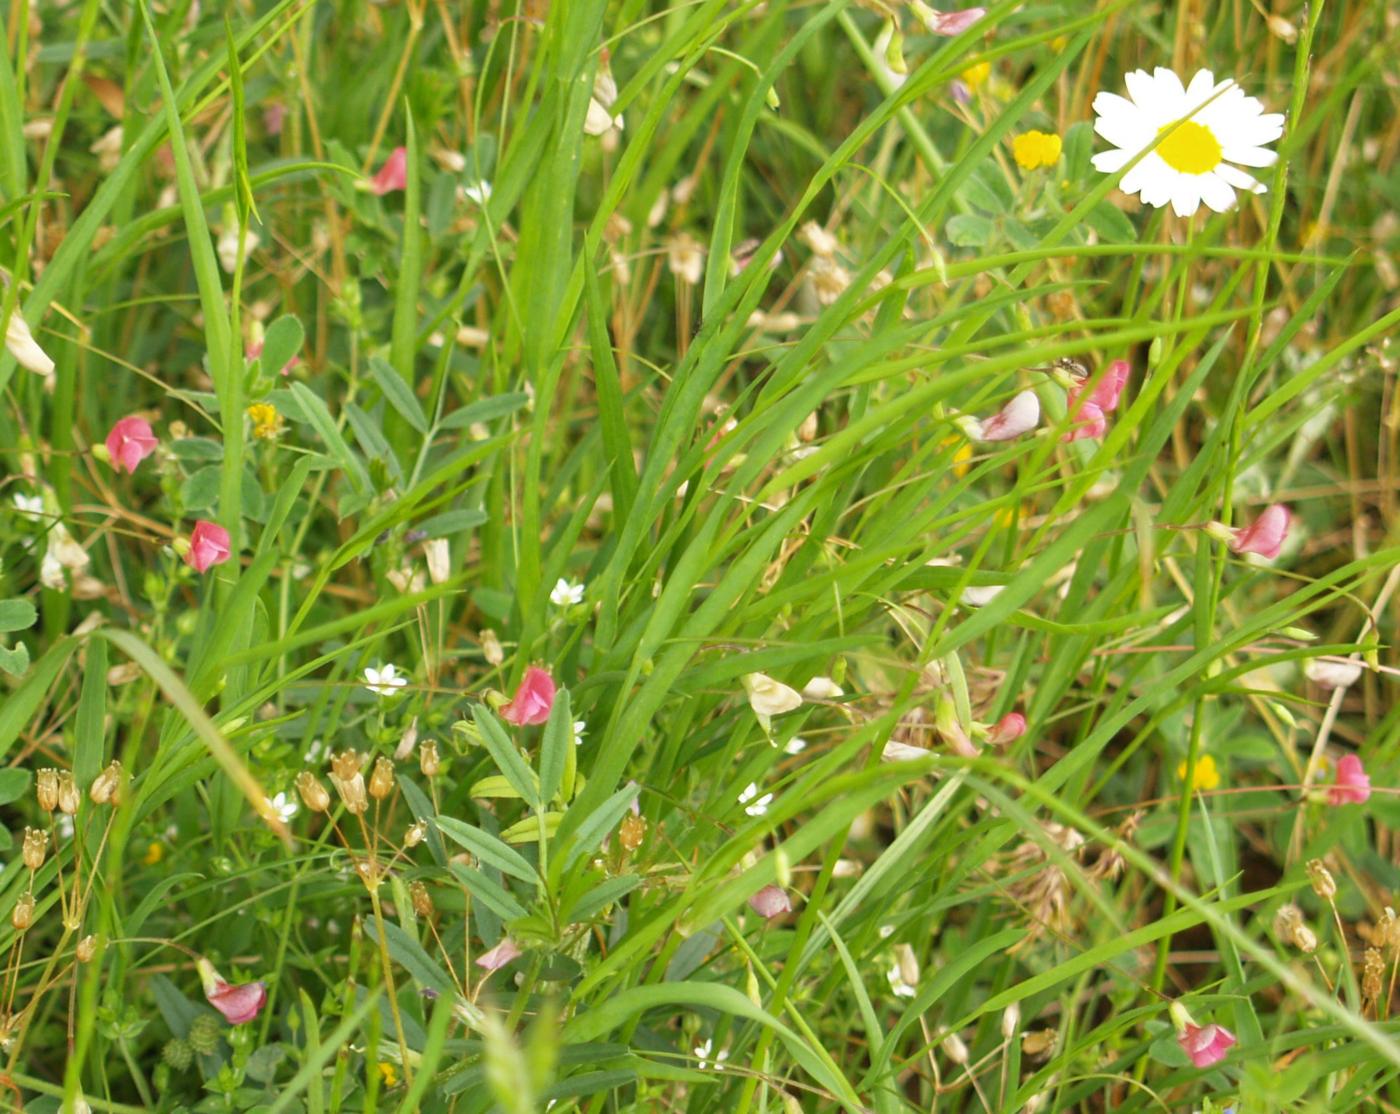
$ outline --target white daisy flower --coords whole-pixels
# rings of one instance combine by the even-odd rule
[[[365,687],[378,696],[391,696],[395,694],[396,690],[407,685],[407,678],[399,675],[394,664],[387,664],[381,669],[367,666],[364,670]]]
[[[1170,202],[1175,212],[1184,217],[1195,213],[1202,202],[1218,213],[1234,206],[1236,189],[1261,194],[1267,187],[1233,164],[1260,168],[1274,165],[1278,155],[1264,146],[1281,138],[1284,115],[1266,113],[1259,99],[1247,96],[1231,79],[1217,83],[1211,71],[1199,70],[1186,87],[1172,70],[1157,67],[1151,75],[1141,69],[1125,75],[1129,98],[1102,91],[1095,97],[1096,132],[1117,149],[1093,156],[1094,168],[1109,174],[1119,171],[1144,149],[1156,144],[1122,179],[1118,187],[1127,194],[1139,194],[1143,202],[1160,208]]]
[[[761,796],[758,795],[758,786],[751,782],[741,793],[738,798],[739,803],[745,805],[745,812],[749,815],[755,817],[765,815],[773,798],[773,793],[768,793]]]
[[[582,603],[585,593],[585,585],[581,583],[573,583],[563,578],[559,578],[551,591],[550,600],[556,606],[563,607]]]

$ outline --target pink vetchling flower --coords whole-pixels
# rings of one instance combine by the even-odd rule
[[[504,966],[522,954],[520,949],[513,940],[508,937],[503,937],[497,945],[477,958],[475,962],[480,967],[488,971],[494,971]]]
[[[405,189],[407,184],[406,168],[407,164],[406,148],[401,146],[394,149],[371,181],[372,192],[379,196],[395,191]]]
[[[159,443],[153,432],[151,425],[145,419],[133,415],[121,419],[115,423],[108,435],[105,443],[112,466],[118,471],[124,469],[133,474],[140,462],[154,451]]]
[[[748,899],[749,906],[768,921],[791,911],[790,897],[782,887],[771,884],[762,888]]]
[[[1085,383],[1068,391],[1067,407],[1069,416],[1075,425],[1063,436],[1062,441],[1069,442],[1086,439],[1099,439],[1107,430],[1107,414],[1117,408],[1130,371],[1130,364],[1125,360],[1115,360],[1090,390]]]
[[[1338,806],[1352,803],[1359,804],[1365,803],[1371,794],[1371,782],[1359,757],[1353,754],[1347,754],[1338,761],[1334,784],[1328,789],[1328,800],[1331,805]]]
[[[548,720],[555,699],[556,685],[549,672],[541,667],[532,665],[527,670],[512,700],[501,711],[502,718],[517,726],[523,726],[543,724]]]
[[[257,359],[261,354],[264,348],[264,343],[261,339],[247,346],[245,357],[249,360]],[[280,374],[284,377],[288,376],[291,370],[300,364],[300,356],[294,354],[280,370]]]
[[[1250,526],[1235,529],[1229,546],[1235,553],[1252,553],[1270,559],[1277,557],[1287,536],[1291,518],[1288,508],[1280,503],[1269,506]]]
[[[985,16],[986,8],[975,7],[958,11],[941,12],[924,9],[920,12],[930,32],[946,36],[956,36]]]
[[[1040,405],[1038,397],[1033,390],[1026,390],[1019,393],[1009,401],[991,418],[980,424],[978,440],[993,442],[1011,440],[1035,428],[1040,420]]]
[[[255,1019],[267,1002],[266,984],[261,981],[237,985],[229,984],[206,958],[200,957],[196,964],[206,998],[225,1018],[232,1025],[244,1024]]]
[[[202,574],[211,567],[227,561],[231,554],[229,531],[216,524],[202,519],[196,521],[189,542],[189,547],[184,556],[186,563]]]
[[[1229,1048],[1237,1043],[1236,1037],[1225,1027],[1212,1023],[1201,1028],[1188,1022],[1178,1033],[1178,1043],[1197,1069],[1209,1067],[1224,1059]]]
[[[1002,717],[992,728],[988,737],[989,743],[995,746],[1004,745],[1022,736],[1025,732],[1027,724],[1024,715],[1018,712],[1011,712]]]

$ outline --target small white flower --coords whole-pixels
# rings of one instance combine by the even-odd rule
[[[817,676],[808,681],[801,693],[802,697],[808,700],[831,700],[844,695],[844,690],[829,677]]]
[[[773,794],[769,793],[759,796],[757,784],[751,782],[739,795],[738,801],[745,806],[745,812],[750,816],[755,817],[765,815],[773,798]]]
[[[722,1049],[711,1059],[713,1045],[711,1039],[707,1038],[704,1042],[694,1048],[694,1053],[699,1061],[699,1069],[705,1070],[712,1066],[716,1070],[723,1070],[722,1066],[728,1058],[729,1054],[727,1049]]]
[[[1283,114],[1266,114],[1259,99],[1247,96],[1232,80],[1217,83],[1211,71],[1199,70],[1186,86],[1171,69],[1157,67],[1151,75],[1140,69],[1125,75],[1128,98],[1101,91],[1092,103],[1097,116],[1095,131],[1116,149],[1093,156],[1092,163],[1100,172],[1115,174],[1152,143],[1157,143],[1118,183],[1123,193],[1139,194],[1143,202],[1159,208],[1170,203],[1179,217],[1195,213],[1202,202],[1218,213],[1234,207],[1237,189],[1260,194],[1267,187],[1232,163],[1254,168],[1272,167],[1278,155],[1264,146],[1280,138],[1285,120]]]
[[[222,232],[216,244],[216,252],[222,267],[229,275],[235,272],[239,258],[239,229],[237,225],[231,225]],[[243,249],[242,254],[245,260],[260,243],[260,238],[250,226],[244,229],[242,239]]]
[[[1304,675],[1325,690],[1347,689],[1360,678],[1364,667],[1358,660],[1339,661],[1323,659],[1311,659],[1304,666]]]
[[[462,187],[462,194],[468,200],[480,206],[485,206],[492,196],[492,186],[489,181],[482,180]]]
[[[750,673],[743,676],[742,680],[751,708],[760,717],[769,717],[785,713],[800,707],[803,701],[802,695],[790,687],[762,673]]]
[[[916,993],[916,988],[905,981],[900,963],[896,960],[886,974],[891,988],[896,996],[904,998],[913,998]]]
[[[407,678],[399,675],[394,664],[387,664],[381,669],[370,667],[364,668],[365,687],[378,696],[393,696],[397,689],[404,687],[407,683]]]
[[[42,495],[28,496],[22,494],[16,494],[13,501],[17,511],[21,516],[26,517],[39,518],[43,513],[44,507]]]
[[[323,741],[319,739],[314,739],[304,755],[304,762],[309,765],[317,763],[324,757],[328,756],[328,752]]]
[[[45,551],[45,554],[41,561],[39,577],[41,584],[46,588],[56,591],[67,591],[67,584],[64,574],[63,567],[51,549]]]
[[[550,594],[550,600],[556,606],[562,607],[579,604],[583,601],[585,590],[585,585],[581,583],[574,583],[559,577]]]
[[[269,803],[272,809],[284,823],[288,822],[298,813],[298,804],[288,793],[280,792],[270,799]]]
[[[587,729],[586,721],[581,720],[573,721],[573,741],[576,746],[581,745]]]
[[[789,755],[796,755],[800,754],[807,748],[808,744],[806,740],[800,737],[794,737],[784,746],[784,752]]]

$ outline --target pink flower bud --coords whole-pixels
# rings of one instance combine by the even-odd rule
[[[748,899],[749,906],[768,921],[791,911],[791,902],[785,890],[777,885],[769,885],[764,887]]]
[[[227,561],[231,555],[230,536],[227,530],[217,524],[201,519],[196,522],[189,541],[189,547],[184,556],[185,561],[199,573],[204,573],[211,567]]]
[[[964,10],[949,12],[926,11],[925,20],[931,33],[947,36],[956,36],[974,24],[985,15],[986,8],[970,8]]]
[[[497,945],[477,958],[475,962],[480,967],[487,971],[495,971],[523,954],[515,942],[508,937],[504,937]]]
[[[991,418],[981,424],[979,440],[994,442],[1011,440],[1035,428],[1040,420],[1040,405],[1038,397],[1033,390],[1026,390],[1019,393],[1008,402]]]
[[[1270,559],[1277,556],[1287,536],[1291,519],[1289,509],[1279,503],[1270,506],[1249,526],[1234,530],[1230,548],[1237,553],[1252,553]]]
[[[1328,789],[1328,802],[1332,805],[1337,806],[1352,803],[1361,804],[1366,802],[1371,794],[1371,782],[1358,756],[1348,753],[1338,761],[1334,784]]]
[[[513,698],[501,711],[502,717],[508,722],[518,726],[536,725],[545,723],[548,719],[555,699],[556,685],[548,671],[538,666],[529,666]]]
[[[196,966],[200,975],[205,995],[210,1004],[222,1014],[230,1024],[237,1025],[252,1021],[259,1015],[267,1000],[266,984],[261,981],[234,986],[223,979],[209,960],[202,957],[197,960]]]
[[[1178,1043],[1197,1069],[1209,1067],[1224,1059],[1229,1048],[1237,1043],[1235,1036],[1223,1026],[1212,1024],[1202,1027],[1187,1023],[1178,1033]]]
[[[371,189],[377,196],[382,196],[390,192],[405,189],[407,184],[407,176],[406,172],[407,158],[405,147],[396,147],[372,180]]]
[[[114,469],[120,471],[124,468],[129,473],[133,473],[141,461],[157,449],[158,440],[153,433],[151,425],[144,419],[133,414],[116,422],[107,436],[105,444]]]
[[[1024,715],[1016,711],[1005,715],[995,724],[989,733],[988,739],[989,743],[995,746],[1004,745],[1022,736],[1025,732],[1027,724]]]

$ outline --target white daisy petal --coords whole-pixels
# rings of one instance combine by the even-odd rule
[[[1169,96],[1174,97],[1179,101],[1184,100],[1186,92],[1179,76],[1169,68],[1159,66],[1154,69],[1154,76],[1157,96],[1164,98]]]
[[[1235,191],[1216,172],[1200,176],[1201,198],[1210,209],[1216,212],[1224,212],[1232,208],[1235,202]]]
[[[1115,149],[1092,156],[1091,161],[1094,168],[1104,173],[1111,174],[1115,173],[1128,163],[1134,155],[1130,150]]]
[[[1186,96],[1189,103],[1193,106],[1199,106],[1208,99],[1218,88],[1212,73],[1208,70],[1203,69],[1196,72],[1186,89]]]
[[[1141,113],[1133,109],[1123,110],[1114,109],[1100,115],[1096,121],[1094,130],[1101,137],[1114,146],[1134,152],[1147,145],[1156,130],[1150,121]]]
[[[1254,193],[1261,193],[1265,191],[1265,187],[1250,175],[1243,171],[1226,163],[1223,163],[1213,172],[1232,187]]]
[[[1270,167],[1277,161],[1277,152],[1256,146],[1236,146],[1225,148],[1222,153],[1222,157],[1227,161],[1253,167]]]
[[[1157,100],[1156,93],[1156,85],[1152,76],[1143,70],[1135,70],[1125,75],[1124,79],[1132,102],[1138,106],[1145,108],[1155,104]],[[1098,111],[1098,101],[1096,97],[1094,108]],[[1100,93],[1100,97],[1113,95]]]
[[[1181,174],[1172,189],[1172,207],[1178,216],[1187,217],[1195,213],[1201,204],[1201,193],[1200,180],[1204,176]]]
[[[1122,191],[1130,194],[1139,192],[1150,183],[1168,172],[1168,168],[1154,152],[1145,157],[1124,176],[1119,186]]]

